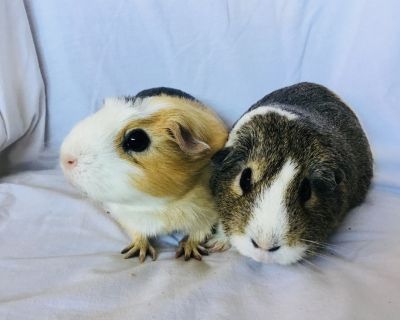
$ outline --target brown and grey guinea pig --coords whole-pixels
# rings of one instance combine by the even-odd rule
[[[187,235],[181,243],[177,251],[177,256],[184,254],[186,260],[192,257],[201,260],[201,254],[208,253],[200,245],[209,235],[213,225],[219,220],[209,186],[210,170],[210,159],[215,152],[224,146],[228,134],[224,124],[216,114],[192,96],[179,90],[168,88],[155,88],[143,91],[132,97],[106,99],[102,108],[76,125],[65,139],[61,147],[60,163],[65,175],[70,182],[91,199],[101,203],[104,208],[114,217],[132,239],[132,243],[122,251],[126,258],[138,255],[141,262],[149,253],[155,260],[156,252],[147,238],[176,231],[180,231]]]
[[[316,252],[350,209],[360,204],[364,199],[369,188],[373,172],[373,161],[368,141],[356,116],[351,109],[332,92],[323,86],[311,83],[300,83],[273,92],[254,104],[236,123],[230,133],[226,146],[213,157],[214,168],[210,183],[222,221],[222,230],[230,239],[232,245],[242,254],[258,261],[285,264],[293,263]]]

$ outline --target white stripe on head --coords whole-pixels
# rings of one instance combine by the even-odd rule
[[[275,113],[290,120],[294,120],[298,117],[297,115],[288,111],[281,109],[278,104],[272,104],[274,105],[262,106],[258,107],[255,109],[243,115],[238,121],[233,128],[230,133],[229,138],[226,144],[227,147],[232,146],[235,141],[237,136],[237,132],[239,131],[241,127],[252,120],[255,116],[260,115],[264,115],[270,113]]]
[[[250,235],[258,244],[266,249],[275,245],[280,245],[282,239],[286,234],[288,232],[289,228],[285,199],[287,189],[289,185],[298,171],[296,164],[289,158],[284,164],[280,172],[275,176],[274,180],[269,187],[265,189],[258,199],[255,206],[252,217],[249,222],[246,233]]]

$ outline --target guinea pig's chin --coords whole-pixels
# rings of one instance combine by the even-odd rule
[[[68,183],[73,186],[76,190],[78,190],[81,195],[85,197],[89,197],[88,192],[82,188],[82,186],[77,183],[76,178],[74,178],[74,175],[63,170],[64,176]]]
[[[248,236],[244,235],[233,235],[230,239],[232,245],[237,249],[239,253],[252,259],[258,262],[269,264],[271,263],[275,263],[283,265],[287,265],[295,263],[301,260],[305,255],[307,247],[303,245],[297,245],[293,246],[283,245],[281,247],[278,251],[273,252],[269,252],[259,248],[255,248],[251,242],[251,240]]]
[[[287,265],[295,263],[301,260],[305,255],[307,248],[306,246],[300,245],[291,246],[285,245],[279,250],[281,252],[276,252],[276,256],[274,262],[283,265]]]

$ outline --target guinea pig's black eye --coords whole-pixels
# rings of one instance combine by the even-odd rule
[[[150,144],[150,140],[147,134],[144,130],[140,129],[135,129],[131,131],[125,136],[125,137],[122,144],[123,150],[126,152],[130,151],[137,152],[141,152],[147,149]]]
[[[303,203],[310,199],[311,195],[311,184],[309,179],[305,178],[304,178],[300,185],[299,190],[299,198],[302,203]]]
[[[243,170],[240,178],[240,186],[244,194],[250,192],[252,187],[252,170],[249,168],[247,168]]]

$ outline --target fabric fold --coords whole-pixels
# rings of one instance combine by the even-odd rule
[[[45,90],[26,10],[22,0],[0,1],[0,173],[4,173],[13,168],[35,161],[44,147],[45,123],[46,112],[45,107]]]

